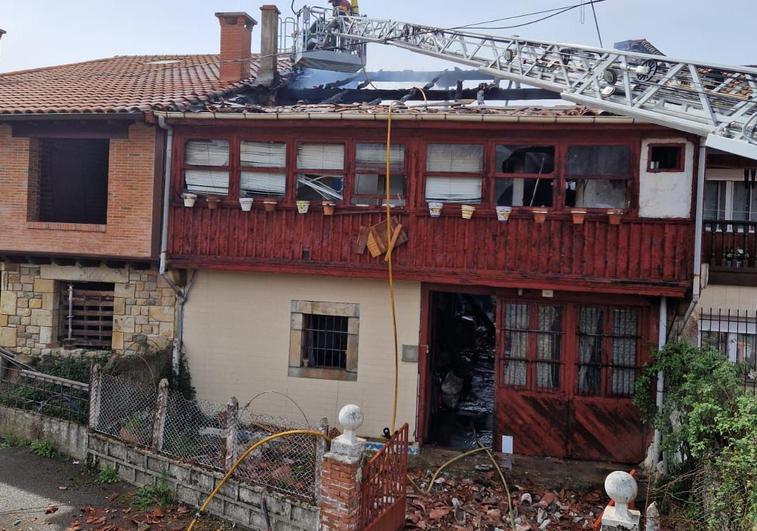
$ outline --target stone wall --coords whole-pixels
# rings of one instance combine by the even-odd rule
[[[5,436],[13,435],[31,440],[44,440],[53,443],[57,449],[65,454],[78,459],[85,459],[87,454],[87,427],[72,421],[50,417],[33,412],[0,405],[0,435]]]
[[[89,438],[89,455],[100,466],[108,465],[116,469],[121,479],[136,485],[155,484],[162,476],[171,487],[176,499],[193,507],[198,507],[221,480],[223,475],[172,460],[145,450],[130,447],[118,441],[92,432]],[[267,529],[261,501],[264,496],[273,528],[279,531],[311,531],[319,528],[319,507],[294,500],[258,487],[241,484],[233,480],[228,480],[208,507],[209,513],[254,529]]]
[[[61,290],[65,290],[68,282],[105,282],[114,284],[114,308],[112,342],[112,351],[116,353],[130,353],[142,351],[145,344],[154,349],[162,349],[170,344],[174,336],[175,308],[175,294],[168,284],[159,276],[156,269],[140,270],[127,267],[121,268],[15,264],[6,263],[0,276],[0,345],[27,356],[37,356],[49,354],[86,354],[86,349],[64,350],[59,339],[65,329],[66,308],[61,306]]]

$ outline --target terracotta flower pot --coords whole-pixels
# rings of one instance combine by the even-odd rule
[[[584,223],[585,218],[587,211],[584,209],[571,209],[572,220],[573,224],[580,225]]]
[[[334,213],[335,207],[335,203],[326,201],[322,202],[323,215],[328,216],[332,216]]]
[[[267,200],[263,202],[264,208],[266,212],[271,212],[275,211],[277,205],[276,201]]]
[[[207,205],[209,209],[216,209],[222,200],[219,197],[215,196],[207,196],[206,199]]]
[[[621,209],[608,209],[607,213],[610,225],[619,225],[624,211]]]
[[[538,224],[543,224],[546,220],[546,216],[549,211],[545,208],[536,208],[532,209],[534,220]]]

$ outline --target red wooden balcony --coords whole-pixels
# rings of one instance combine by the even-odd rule
[[[710,282],[742,285],[757,282],[757,222],[726,220],[704,221],[702,246],[703,252],[702,263],[708,263],[710,268],[709,278]]]
[[[551,213],[543,224],[537,224],[529,212],[514,212],[508,222],[498,222],[493,212],[479,211],[469,220],[461,219],[458,208],[451,208],[439,218],[431,218],[426,211],[402,209],[394,214],[407,232],[408,242],[394,250],[396,278],[427,281],[547,289],[582,290],[592,286],[599,292],[682,295],[691,279],[692,223],[686,220],[623,219],[619,225],[610,225],[605,215],[588,216],[583,225],[573,225],[569,214]],[[367,252],[358,255],[353,248],[361,228],[385,221],[382,210],[356,207],[337,209],[334,216],[324,216],[319,209],[300,215],[292,206],[280,205],[274,212],[266,212],[257,203],[249,213],[223,203],[217,210],[199,206],[188,209],[174,202],[171,213],[169,254],[174,266],[358,276],[383,278],[387,272],[383,257],[374,258]]]

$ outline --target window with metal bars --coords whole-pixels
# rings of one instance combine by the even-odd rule
[[[639,313],[638,309],[600,306],[580,306],[578,317],[577,391],[579,395],[597,396],[628,397],[633,395],[635,382],[639,367],[640,325]]]
[[[560,389],[561,367],[562,307],[554,305],[519,303],[509,303],[505,305],[504,320],[504,385],[546,391],[555,391]]]
[[[74,348],[111,348],[112,343],[113,317],[114,285],[107,283],[61,283],[60,297],[61,323],[60,341],[67,347]]]
[[[316,314],[304,314],[303,319],[303,332],[302,361],[304,367],[335,369],[346,369],[347,363],[348,333],[348,317]]]

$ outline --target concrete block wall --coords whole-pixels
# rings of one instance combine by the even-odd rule
[[[53,443],[58,450],[67,455],[82,460],[87,457],[87,441],[88,435],[86,426],[67,420],[50,417],[33,412],[0,405],[0,436],[7,436],[11,435],[32,440],[45,440]]]
[[[158,274],[156,269],[136,270],[129,268],[88,267],[72,266],[10,264],[6,262],[0,275],[0,345],[26,356],[55,355],[83,355],[89,351],[83,349],[63,350],[58,340],[64,325],[66,308],[61,308],[61,292],[68,282],[105,282],[114,284],[114,312],[111,350],[116,353],[138,353],[144,343],[155,349],[165,348],[173,341],[176,301],[174,291]]]
[[[139,486],[156,483],[162,476],[169,483],[177,500],[197,508],[221,480],[224,475],[189,465],[137,448],[133,448],[113,439],[94,433],[89,434],[89,455],[100,467],[108,465],[116,469],[122,480]],[[258,487],[248,486],[229,479],[210,504],[208,512],[212,514],[254,529],[263,529],[267,528],[262,508],[262,499],[265,498],[273,528],[279,531],[311,531],[319,528],[319,510],[317,506],[294,500]]]

